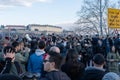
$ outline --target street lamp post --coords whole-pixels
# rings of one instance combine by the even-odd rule
[[[103,36],[102,25],[102,0],[100,0],[100,32],[101,36]]]

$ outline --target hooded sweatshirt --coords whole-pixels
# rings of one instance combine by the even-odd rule
[[[38,49],[36,49],[35,54],[38,56],[45,54],[45,51]]]

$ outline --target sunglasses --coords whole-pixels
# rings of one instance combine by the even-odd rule
[[[51,61],[48,60],[43,60],[44,63],[49,62]]]

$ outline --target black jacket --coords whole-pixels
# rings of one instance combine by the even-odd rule
[[[50,71],[52,72],[48,72],[45,77],[46,78],[42,78],[39,80],[71,80],[64,72],[60,71]]]
[[[13,59],[10,58],[6,58],[5,61],[5,66],[3,63],[4,67],[1,68],[4,69],[0,72],[1,74],[8,73],[10,72],[11,66],[11,60]]]
[[[87,68],[85,71],[84,75],[83,80],[102,80],[102,78],[105,74],[107,72],[103,69],[98,68],[94,67],[89,67],[91,68]]]

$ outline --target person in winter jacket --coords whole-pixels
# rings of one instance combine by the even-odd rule
[[[1,74],[5,74],[5,73],[17,75],[17,68],[16,68],[14,63],[15,57],[15,49],[11,46],[6,46],[3,51],[4,53],[4,64],[1,64],[5,66],[0,68],[2,68]]]
[[[93,58],[93,65],[95,66],[91,67],[87,67],[85,70],[84,77],[83,75],[83,80],[102,80],[102,78],[105,74],[106,72],[104,68],[103,70],[104,63],[105,65],[105,60],[103,55],[101,54],[96,54]]]
[[[61,70],[67,74],[71,79],[72,80],[81,80],[85,69],[85,65],[79,61],[78,57],[79,57],[78,53],[74,50],[76,49],[72,49],[68,50],[68,53],[67,54],[65,63],[62,65]]]
[[[36,49],[35,53],[32,54],[29,59],[28,64],[28,68],[27,66],[28,72],[35,74],[34,73],[40,76],[42,74],[43,68],[43,56],[45,53],[44,49],[45,47],[45,42],[44,41],[40,41],[38,47],[39,45],[39,49]],[[37,44],[36,43],[36,45],[37,45]]]
[[[107,56],[107,61],[108,71],[112,72],[119,73],[119,64],[118,64],[120,60],[120,56],[118,52],[116,51],[115,46],[112,46],[112,50]]]
[[[62,56],[59,54],[55,52],[49,52],[49,55],[47,55],[46,60],[45,58],[43,65],[44,63],[44,71],[46,71],[46,73],[45,77],[43,77],[39,80],[71,80],[64,72],[60,71],[60,69],[62,61]]]

